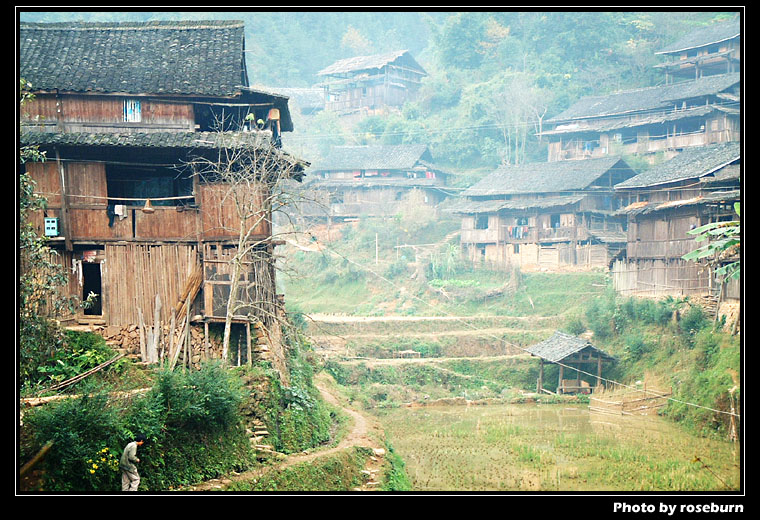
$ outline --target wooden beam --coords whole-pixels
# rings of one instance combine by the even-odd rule
[[[252,365],[251,354],[252,356],[251,337],[251,333],[250,322],[247,322],[245,326],[246,326],[246,335],[247,357],[247,363],[250,367]]]
[[[66,181],[65,168],[60,158],[59,151],[57,147],[55,148],[56,162],[58,167],[61,192],[61,216],[64,233],[64,242],[66,251],[71,251],[73,250],[71,238],[72,233],[68,208],[67,188]]]
[[[602,362],[602,358],[600,354],[597,360],[597,387],[601,385],[601,378]]]
[[[542,358],[540,359],[539,374],[537,389],[537,393],[540,393],[543,389],[544,366],[544,362]]]

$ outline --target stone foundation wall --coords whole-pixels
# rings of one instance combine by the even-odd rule
[[[139,326],[134,325],[124,327],[112,326],[96,327],[92,330],[103,337],[108,345],[136,361],[143,361],[141,354],[141,343]],[[190,326],[189,364],[197,369],[203,361],[222,358],[222,338],[216,338],[211,334],[206,339],[203,324]],[[267,360],[282,349],[273,348],[272,341],[262,334],[257,327],[251,327],[252,341],[251,339],[252,360],[263,359]],[[169,327],[165,325],[159,347],[159,359],[169,357],[170,334]],[[237,352],[230,352],[228,360],[231,365],[246,362],[246,354],[245,335],[240,340],[241,353],[239,359]],[[188,366],[188,361],[183,347],[177,357],[176,366]]]

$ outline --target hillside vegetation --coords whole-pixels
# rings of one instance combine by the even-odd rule
[[[487,265],[473,266],[462,260],[453,237],[444,225],[437,235],[421,224],[417,235],[398,225],[399,219],[364,221],[331,228],[332,241],[316,230],[304,239],[314,250],[291,250],[284,289],[291,311],[305,314],[304,324],[317,352],[327,357],[325,368],[354,400],[371,409],[439,399],[498,399],[517,402],[535,390],[539,364],[523,350],[549,337],[556,329],[590,337],[594,345],[616,357],[617,362],[605,370],[604,378],[631,386],[641,382],[673,391],[673,399],[661,413],[696,432],[726,438],[739,425],[732,425],[729,413],[739,400],[740,338],[725,331],[724,317],[713,322],[699,305],[687,298],[640,299],[617,296],[605,271],[578,272],[553,272],[490,269]],[[386,246],[375,252],[375,236],[384,244],[406,243],[437,244],[414,256]],[[546,389],[556,390],[557,366],[546,366]],[[399,359],[402,352],[417,352],[418,358]],[[582,378],[595,386],[595,378],[584,374]],[[546,402],[552,396],[538,396]]]
[[[55,22],[72,20],[96,22],[220,19],[236,19],[245,22],[247,67],[251,84],[271,89],[312,87],[324,79],[316,74],[339,59],[407,49],[428,73],[422,82],[419,99],[397,113],[366,118],[355,125],[345,125],[333,114],[302,115],[293,107],[295,131],[283,136],[283,146],[290,152],[314,163],[334,145],[382,143],[386,144],[417,143],[427,144],[438,164],[450,166],[457,174],[457,185],[466,186],[503,161],[510,164],[546,160],[546,146],[534,137],[542,121],[557,115],[581,97],[655,85],[662,81],[655,52],[698,27],[736,16],[736,12],[648,12],[551,11],[453,12],[114,12],[21,12],[21,21]]]

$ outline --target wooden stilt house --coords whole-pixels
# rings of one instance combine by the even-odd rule
[[[240,169],[243,159],[266,155],[272,166],[249,171],[245,193],[258,203],[249,226],[251,253],[246,257],[240,279],[240,299],[249,304],[235,311],[235,321],[247,326],[256,322],[274,330],[282,302],[275,289],[270,201],[281,178],[300,180],[306,165],[280,149],[280,132],[293,130],[286,97],[250,89],[245,65],[242,21],[197,21],[189,22],[21,24],[20,29],[20,76],[30,83],[35,100],[23,107],[21,145],[37,146],[46,153],[47,161],[21,165],[36,183],[36,191],[47,199],[47,207],[34,216],[40,233],[45,234],[69,274],[68,294],[84,298],[93,293],[95,305],[63,320],[101,325],[121,341],[152,324],[156,335],[165,334],[157,328],[183,320],[206,326],[225,319],[232,269],[231,258],[238,251],[242,216],[234,211],[231,192],[238,190],[221,176],[202,175],[192,164],[212,164],[233,156],[237,159],[226,164],[232,169]],[[208,349],[208,334],[199,347]],[[266,122],[261,126],[250,125],[259,120]]]
[[[321,70],[316,74],[324,79],[320,85],[324,90],[325,109],[342,114],[360,113],[366,115],[382,114],[390,108],[399,108],[407,101],[414,99],[422,80],[427,74],[407,50],[366,56],[359,56],[340,60]]]
[[[582,98],[562,112],[546,121],[542,134],[549,142],[548,160],[580,159],[616,155],[635,155],[655,164],[663,154],[668,160],[687,148],[740,140],[741,128],[740,19],[717,23],[696,30],[657,52],[668,60],[656,66],[664,72],[663,84]]]
[[[616,185],[615,190],[624,203],[619,213],[628,216],[628,235],[625,253],[614,262],[612,270],[614,287],[622,294],[632,296],[709,296],[716,305],[719,300],[740,299],[740,286],[738,281],[723,284],[705,264],[684,260],[682,256],[702,245],[689,231],[711,222],[738,220],[732,205],[740,200],[741,143],[730,142],[686,150],[674,158]]]
[[[664,71],[666,83],[673,83],[686,79],[695,79],[711,75],[731,73],[740,71],[741,49],[741,27],[739,17],[726,22],[712,24],[694,31],[654,53],[663,57],[664,61],[654,67]]]
[[[501,167],[463,192],[458,200],[445,210],[462,216],[460,239],[464,255],[477,264],[484,263],[495,267],[552,268],[568,267],[590,269],[607,267],[611,258],[625,245],[625,218],[614,215],[619,205],[612,186],[636,174],[624,161],[616,156],[579,161],[561,161]]]
[[[434,208],[448,196],[447,185],[449,174],[435,165],[427,145],[367,145],[363,146],[334,146],[326,157],[309,168],[309,179],[303,183],[303,188],[307,193],[300,208],[300,216],[313,219],[342,221],[348,219],[355,219],[361,216],[376,217],[394,216],[411,204]]]
[[[610,363],[615,361],[614,357],[595,347],[588,340],[569,334],[557,330],[551,337],[544,341],[527,348],[527,352],[540,359],[539,377],[537,383],[537,393],[546,392],[544,388],[544,363],[557,364],[559,368],[557,394],[590,394],[594,387],[599,387],[602,382],[602,371],[604,363]],[[575,368],[575,378],[568,378],[566,370]],[[595,374],[595,381],[588,381],[593,377],[588,374]]]

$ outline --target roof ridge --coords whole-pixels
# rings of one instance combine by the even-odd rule
[[[65,30],[69,31],[78,30],[82,31],[107,29],[118,30],[142,30],[165,29],[199,29],[232,28],[244,27],[244,21],[240,20],[182,20],[178,21],[164,20],[155,20],[142,22],[137,21],[121,22],[85,22],[81,21],[63,22],[23,22],[19,24],[20,29],[57,30]]]

